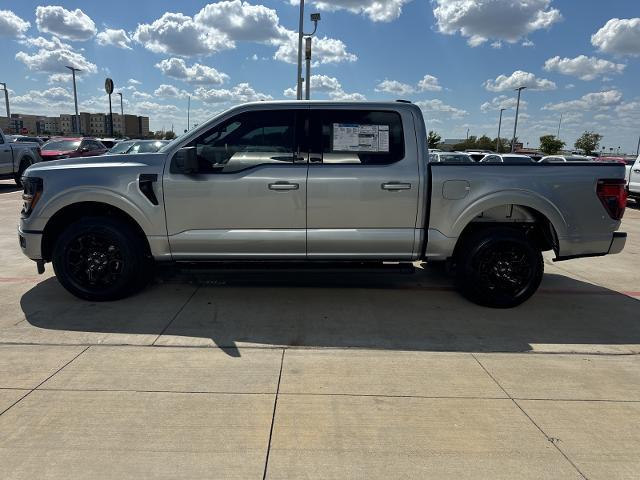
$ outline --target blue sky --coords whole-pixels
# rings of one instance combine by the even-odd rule
[[[536,147],[540,135],[556,132],[560,113],[564,119],[560,137],[571,145],[583,130],[595,130],[604,135],[602,145],[634,153],[640,131],[640,3],[634,0],[397,0],[307,1],[307,14],[319,10],[322,16],[314,46],[313,99],[408,99],[421,105],[428,126],[447,138],[463,138],[468,128],[471,135],[497,135],[498,108],[505,107],[502,136],[510,136],[513,126],[514,86],[525,85],[518,130],[520,139]],[[126,112],[150,115],[152,129],[186,128],[186,95],[192,95],[192,122],[198,122],[238,102],[266,98],[287,98],[295,84],[295,34],[299,9],[296,0],[241,2],[112,1],[108,2],[65,1],[57,3],[5,2],[0,7],[0,35],[3,46],[1,81],[6,82],[11,93],[13,112],[50,114],[69,113],[74,109],[71,88],[63,64],[73,63],[85,70],[77,84],[82,111],[105,111],[104,78],[110,76],[124,96]]]

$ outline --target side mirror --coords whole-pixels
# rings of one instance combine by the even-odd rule
[[[89,148],[87,147],[83,147],[79,149],[80,154],[81,153],[85,153],[89,151]]]
[[[171,173],[179,173],[188,175],[191,174],[197,174],[199,170],[199,165],[197,155],[196,147],[183,147],[177,151],[172,160],[171,169],[170,168]]]

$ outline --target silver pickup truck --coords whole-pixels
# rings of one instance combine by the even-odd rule
[[[404,102],[366,103],[300,102],[256,102],[232,108],[163,147],[158,153],[59,160],[33,166],[24,173],[24,204],[18,231],[23,253],[37,262],[40,273],[50,260],[61,284],[78,297],[91,300],[110,300],[124,297],[142,288],[152,275],[154,262],[239,261],[374,262],[452,261],[458,287],[471,300],[487,306],[510,307],[522,303],[538,289],[543,273],[542,251],[554,250],[557,260],[621,252],[627,235],[618,231],[626,200],[624,166],[615,164],[508,164],[429,164],[424,118],[418,106]]]
[[[39,145],[34,143],[11,142],[0,129],[0,179],[5,179],[7,178],[14,179],[17,185],[21,186],[21,178],[27,168],[31,165],[41,160]]]

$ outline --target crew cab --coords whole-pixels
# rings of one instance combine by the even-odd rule
[[[214,262],[253,261],[266,266],[273,261],[373,263],[384,262],[451,261],[460,291],[473,302],[494,307],[512,307],[525,301],[537,290],[543,276],[543,251],[554,250],[556,260],[621,252],[627,236],[618,230],[625,207],[624,166],[604,163],[546,164],[515,162],[459,164],[430,163],[422,110],[407,102],[360,103],[296,101],[251,103],[231,108],[168,144],[157,153],[51,161],[29,168],[25,174],[24,202],[18,234],[24,255],[36,261],[40,273],[50,261],[61,284],[76,296],[93,301],[119,299],[140,290],[150,278],[154,262]]]
[[[0,179],[5,179],[10,178],[14,179],[17,185],[21,186],[21,178],[25,170],[30,166],[40,160],[40,147],[35,143],[12,142],[0,129]]]

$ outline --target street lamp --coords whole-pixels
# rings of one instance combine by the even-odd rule
[[[557,139],[559,140],[560,138],[560,131],[563,115],[563,113],[561,113],[561,114],[558,127],[556,138]]]
[[[496,147],[497,153],[500,153],[500,143],[501,137],[500,139],[501,131],[501,124],[503,111],[507,110],[505,109],[507,108],[501,108],[500,110],[499,119],[498,134],[497,138]]]
[[[516,111],[514,125],[514,129],[513,136],[511,144],[511,152],[512,154],[515,150],[515,143],[517,130],[517,126],[519,110],[519,106],[521,94],[521,91],[527,88],[527,87],[522,86],[515,89],[518,92],[517,101]]]
[[[317,23],[322,19],[319,13],[311,14],[311,19],[314,23],[314,31],[310,34],[305,34],[303,30],[304,28],[304,0],[300,0],[300,14],[299,19],[298,42],[298,50],[297,73],[296,84],[297,96],[297,100],[302,100],[302,61],[303,37],[307,36],[310,37],[316,33],[317,29]]]
[[[75,111],[76,121],[76,133],[81,134],[80,127],[80,120],[78,110],[77,92],[76,85],[76,72],[82,71],[80,69],[70,66],[65,66],[72,71],[73,86],[74,96]]]
[[[2,89],[4,90],[4,103],[7,108],[7,125],[9,128],[9,133],[11,133],[11,110],[9,110],[9,90],[7,90],[7,84],[3,82],[0,85],[2,85]]]

